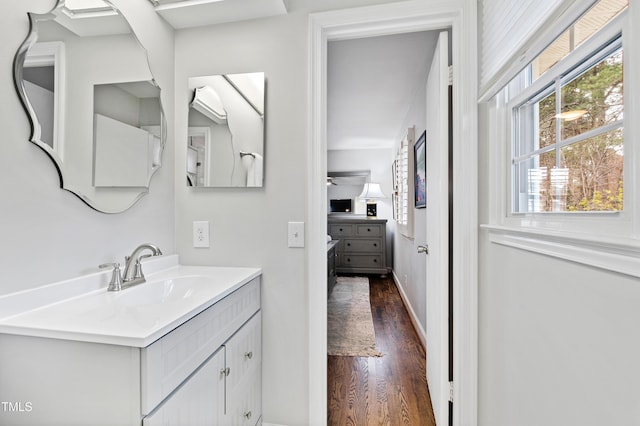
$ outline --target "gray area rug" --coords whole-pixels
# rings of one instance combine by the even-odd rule
[[[369,280],[365,277],[338,277],[337,282],[328,300],[327,313],[328,311],[327,333],[328,355],[368,357],[370,356],[379,357],[383,355],[376,349],[375,334],[369,298]]]

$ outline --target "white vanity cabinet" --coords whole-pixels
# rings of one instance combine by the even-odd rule
[[[143,426],[219,425],[256,425],[261,423],[261,313],[258,312],[171,395],[152,413],[143,419]]]
[[[241,283],[220,285],[221,293],[197,313],[178,322],[158,337],[138,344],[109,343],[112,338],[103,334],[74,334],[74,339],[50,337],[32,327],[20,335],[9,327],[9,321],[0,322],[0,399],[30,410],[0,411],[0,425],[133,426],[261,425],[261,302],[260,274],[253,269]],[[129,313],[142,321],[154,322],[154,317],[148,315],[148,307],[144,306]],[[74,301],[54,307],[66,313],[73,309]],[[113,303],[113,295],[98,296],[99,303]],[[184,276],[194,273],[203,273],[204,269],[184,269]],[[27,323],[33,314],[25,314],[20,324]],[[118,306],[113,312],[121,315],[122,308]],[[117,322],[119,317],[106,318]]]

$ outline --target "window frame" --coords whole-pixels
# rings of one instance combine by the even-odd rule
[[[512,162],[513,108],[551,85],[560,74],[565,74],[621,35],[624,52],[625,110],[626,117],[635,117],[640,104],[633,99],[640,90],[640,79],[631,77],[640,67],[640,43],[633,43],[631,27],[632,16],[640,13],[631,9],[635,6],[630,4],[628,8],[527,87],[528,70],[523,71],[495,96],[482,107],[488,124],[484,136],[488,142],[488,176],[490,184],[486,191],[488,198],[487,222],[480,227],[489,231],[488,238],[493,243],[517,248],[632,276],[640,277],[640,210],[637,205],[636,193],[639,186],[634,179],[640,171],[640,149],[636,149],[633,142],[640,134],[638,125],[631,119],[623,123],[625,141],[624,150],[624,211],[611,212],[529,212],[513,213]]]
[[[583,142],[594,136],[606,133],[620,128],[624,129],[624,118],[589,130],[581,134],[568,138],[558,136],[560,129],[556,129],[556,141],[548,146],[536,148],[526,152],[521,152],[522,148],[521,140],[522,116],[520,110],[524,105],[537,103],[549,96],[556,95],[556,104],[560,101],[558,97],[564,87],[578,77],[623,48],[622,34],[618,33],[614,38],[606,42],[598,48],[589,49],[587,54],[576,55],[559,67],[560,73],[553,67],[547,72],[551,75],[542,76],[511,101],[510,100],[508,108],[511,112],[511,146],[510,155],[511,169],[510,214],[525,214],[529,212],[516,211],[518,191],[514,174],[516,165],[532,158],[537,157],[549,152],[556,152],[557,161],[561,161],[559,152],[562,148]],[[566,213],[573,215],[600,213],[620,213],[616,211],[584,211],[566,212],[555,211],[551,212],[530,212],[544,215]],[[523,78],[527,80],[529,76],[527,72]],[[524,123],[532,126],[536,123]],[[625,183],[627,177],[625,172]],[[544,80],[538,84],[539,80]],[[625,167],[627,162],[625,157]]]

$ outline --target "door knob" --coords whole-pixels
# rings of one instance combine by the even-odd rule
[[[428,245],[424,244],[426,245],[419,245],[417,248],[417,252],[420,253],[429,254],[429,250]]]

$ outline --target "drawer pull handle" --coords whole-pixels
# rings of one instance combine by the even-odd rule
[[[252,412],[250,411],[244,413],[244,417],[248,420],[251,419],[252,415]]]
[[[368,230],[366,231],[371,232],[371,229],[369,228],[366,229]]]
[[[343,230],[343,228],[340,228],[339,231],[342,232]]]
[[[349,243],[347,243],[347,246],[351,246],[351,244]]]
[[[244,355],[246,359],[252,359],[253,355],[252,351],[248,351],[250,352],[246,352]]]
[[[373,262],[376,263],[377,263],[377,259],[373,259]]]
[[[223,367],[220,371],[220,375],[225,377],[229,376],[230,372],[230,368],[228,367],[224,368]]]
[[[376,247],[377,247],[377,243],[374,243],[373,246]]]
[[[349,258],[345,259],[348,261],[346,262],[351,262],[351,259]]]

